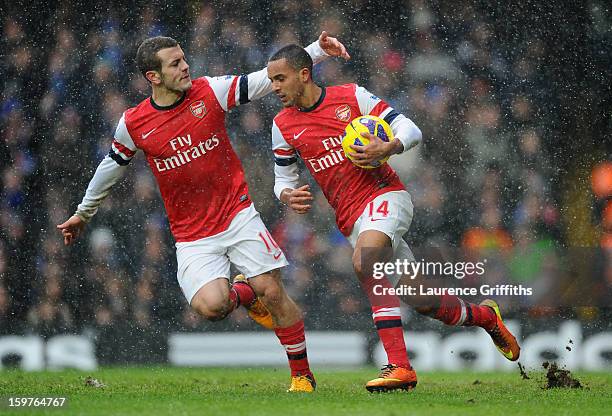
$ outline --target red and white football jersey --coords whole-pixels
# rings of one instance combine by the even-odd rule
[[[273,149],[276,163],[275,170],[277,178],[287,175],[286,168],[294,164],[297,156],[301,157],[336,213],[336,221],[340,231],[346,236],[350,234],[354,223],[361,214],[368,203],[379,195],[387,192],[406,189],[394,171],[387,163],[376,169],[363,169],[358,167],[345,157],[341,144],[346,125],[357,116],[369,114],[383,118],[390,124],[399,114],[386,103],[363,88],[353,84],[325,87],[320,99],[312,108],[300,109],[296,107],[285,108],[275,117],[272,129]]]
[[[193,80],[192,88],[187,91],[181,100],[168,107],[159,107],[149,98],[125,112],[117,127],[110,155],[119,164],[128,163],[137,150],[142,150],[157,181],[169,219],[171,230],[177,242],[192,241],[216,234],[226,229],[234,216],[251,203],[241,164],[231,145],[225,126],[225,112],[236,105],[235,92],[241,77],[230,76],[218,78],[200,78]],[[232,82],[220,101],[215,94],[215,84]]]

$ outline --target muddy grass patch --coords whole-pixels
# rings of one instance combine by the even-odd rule
[[[543,368],[547,370],[546,376],[547,380],[547,384],[545,387],[546,389],[557,388],[582,388],[580,381],[573,376],[569,370],[560,369],[556,363],[550,363],[547,361],[542,364]]]

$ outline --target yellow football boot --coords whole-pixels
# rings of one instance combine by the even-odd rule
[[[309,374],[310,375],[302,375],[292,376],[291,385],[287,392],[296,393],[294,392],[301,393],[312,393],[316,388],[316,382],[313,375]]]

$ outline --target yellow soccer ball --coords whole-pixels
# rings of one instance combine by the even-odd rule
[[[356,153],[349,145],[367,145],[370,141],[360,134],[364,132],[368,132],[378,137],[385,142],[389,142],[394,140],[393,132],[389,124],[380,117],[370,115],[360,116],[352,120],[345,128],[345,134],[342,143],[343,150],[347,158],[352,161],[352,159],[348,152]],[[388,161],[389,156],[366,166],[358,166],[367,169],[371,169],[379,167]]]

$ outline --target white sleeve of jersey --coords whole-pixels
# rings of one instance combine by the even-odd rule
[[[124,113],[118,123],[111,146],[109,153],[100,163],[94,175],[89,184],[82,202],[79,204],[75,215],[79,216],[84,222],[89,222],[96,213],[100,204],[109,193],[113,185],[123,176],[128,164],[136,153],[137,149],[130,135],[126,126]]]
[[[408,150],[422,141],[422,134],[420,130],[413,121],[398,112],[378,97],[371,93],[365,88],[358,86],[356,89],[356,97],[361,113],[365,115],[369,114],[377,116],[383,119],[390,125],[395,137],[402,143],[404,151]]]
[[[120,119],[117,126],[109,155],[118,165],[127,165],[135,155],[137,149],[128,131],[125,121],[125,112]]]
[[[254,99],[258,99],[271,92],[271,84],[267,77],[267,70],[263,69],[256,72],[239,76],[230,75],[215,77],[206,77],[217,99],[224,111],[228,111],[239,105],[247,103]]]
[[[394,136],[403,144],[403,152],[408,150],[414,147],[422,141],[422,133],[421,131],[412,120],[402,114],[396,113],[397,115],[390,123]]]
[[[366,115],[372,115],[379,116],[379,114],[373,113],[374,108],[382,102],[380,98],[376,96],[363,87],[357,85],[356,89],[355,94],[359,107],[361,114]],[[384,106],[388,108],[388,105]]]
[[[75,215],[79,216],[84,222],[89,222],[96,213],[100,204],[109,193],[112,187],[123,175],[128,166],[118,164],[109,154],[101,161],[94,175],[89,184],[82,202],[79,204]]]
[[[297,154],[294,148],[287,143],[275,122],[273,122],[272,129],[272,142],[275,164],[274,168],[275,176],[274,194],[280,199],[281,192],[285,189],[295,189],[299,183],[299,175],[297,163]]]
[[[267,74],[267,67],[260,70],[241,76],[230,75],[215,77],[205,77],[213,90],[217,99],[224,111],[228,111],[235,107],[263,97],[272,92],[271,83]],[[329,56],[320,46],[317,40],[305,48],[313,60],[315,65]]]

